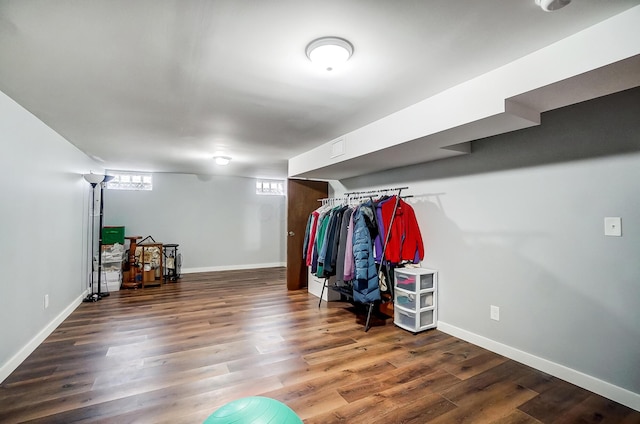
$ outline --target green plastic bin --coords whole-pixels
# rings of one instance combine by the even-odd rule
[[[116,244],[114,243],[124,244],[125,230],[125,226],[105,226],[102,230],[102,245]]]

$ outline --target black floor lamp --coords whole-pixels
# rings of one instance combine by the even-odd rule
[[[109,296],[109,292],[101,293],[101,286],[102,264],[102,239],[103,217],[103,196],[104,184],[112,179],[114,176],[103,175],[90,173],[83,175],[84,179],[91,185],[92,189],[92,206],[90,210],[91,215],[90,232],[91,258],[91,275],[90,279],[91,283],[91,292],[84,298],[83,302],[97,302],[103,297]],[[98,246],[97,293],[94,293],[94,274],[93,259],[95,251],[95,244],[94,240],[95,230],[95,193],[98,183],[100,186],[99,211]]]

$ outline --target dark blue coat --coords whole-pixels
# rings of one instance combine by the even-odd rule
[[[380,299],[380,295],[377,271],[373,253],[373,246],[371,236],[367,226],[366,217],[367,213],[372,214],[372,209],[365,204],[358,207],[354,214],[353,250],[355,263],[355,279],[353,283],[353,293],[355,302],[370,303]]]

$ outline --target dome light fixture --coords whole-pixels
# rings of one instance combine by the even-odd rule
[[[535,0],[535,4],[539,6],[543,11],[548,12],[552,12],[560,9],[566,6],[571,3],[571,0]]]
[[[114,177],[114,176],[98,174],[94,174],[93,172],[88,173],[90,174],[85,174],[84,173],[83,178],[94,187],[98,184],[101,183],[105,183],[111,181]]]
[[[228,165],[231,160],[231,157],[225,156],[214,156],[213,158],[216,164],[222,166]]]
[[[351,57],[354,51],[353,45],[348,41],[342,38],[330,36],[332,37],[322,37],[314,40],[307,45],[306,50],[306,54],[311,62],[328,71],[330,71],[344,63]]]
[[[97,174],[93,174],[91,171],[91,173],[83,175],[83,178],[94,187],[99,183],[103,182],[105,178],[105,175]]]

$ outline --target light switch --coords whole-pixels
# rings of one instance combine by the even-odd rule
[[[493,320],[499,321],[500,320],[499,313],[499,308],[498,306],[490,305],[490,318]]]
[[[604,234],[607,236],[622,236],[621,227],[621,217],[604,217]]]

